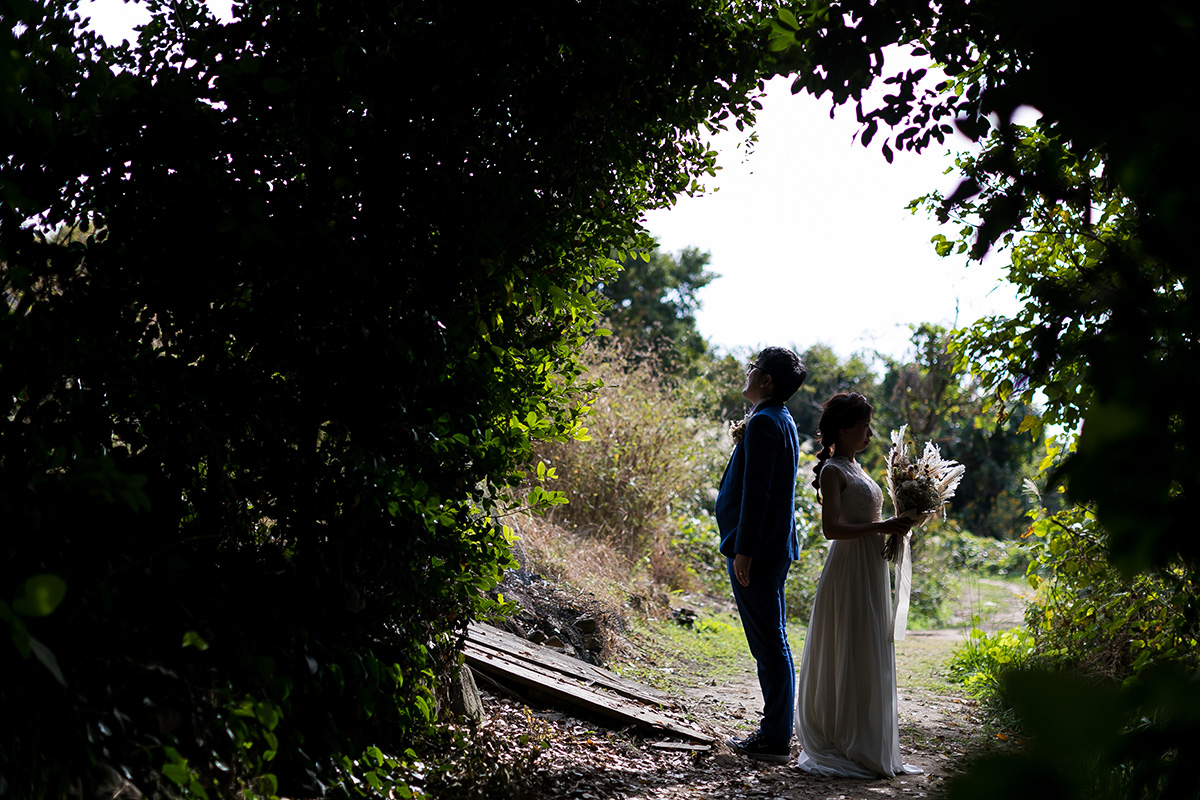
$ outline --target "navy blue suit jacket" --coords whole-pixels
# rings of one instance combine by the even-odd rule
[[[750,417],[741,442],[736,445],[721,482],[715,510],[720,536],[720,552],[728,558],[740,553],[753,558],[794,561],[799,557],[800,549],[794,518],[794,496],[799,446],[797,429],[789,412],[783,403],[768,401]]]

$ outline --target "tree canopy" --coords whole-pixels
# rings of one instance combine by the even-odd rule
[[[41,753],[75,764],[104,762],[146,784],[161,780],[195,792],[348,792],[382,779],[382,762],[361,755],[371,745],[396,758],[432,720],[440,675],[454,665],[454,641],[510,557],[501,515],[539,440],[581,437],[578,353],[597,327],[604,300],[594,288],[615,276],[614,248],[650,248],[636,222],[644,209],[669,203],[714,166],[699,130],[752,117],[761,39],[754,7],[702,1],[618,7],[610,2],[510,4],[477,34],[457,8],[425,3],[241,2],[223,25],[200,2],[147,3],[153,17],[131,47],[110,48],[84,29],[71,2],[3,0],[0,276],[7,303],[0,321],[0,525],[8,540],[1,611],[17,646],[4,649],[4,778],[17,794],[58,794],[69,775]]]
[[[699,135],[704,126],[751,122],[760,78],[771,71],[796,75],[795,88],[857,104],[864,142],[892,151],[929,147],[955,128],[985,141],[956,192],[931,201],[943,218],[963,221],[966,256],[1011,246],[1026,311],[964,337],[959,353],[976,363],[1004,410],[1044,388],[1052,421],[1083,424],[1077,449],[1058,471],[1074,499],[1093,505],[1120,565],[1179,569],[1195,580],[1190,499],[1200,478],[1191,413],[1197,332],[1189,224],[1197,216],[1197,159],[1190,129],[1197,16],[1190,5],[1167,2],[1117,14],[1079,2],[821,2],[777,9],[766,23],[755,4],[692,0],[651,4],[520,2],[490,16],[483,30],[456,8],[426,3],[241,2],[223,25],[197,1],[147,2],[153,16],[133,47],[109,48],[80,25],[71,0],[1,0],[0,276],[6,304],[0,326],[0,527],[9,535],[0,612],[15,645],[1,650],[4,777],[17,794],[62,794],[68,774],[55,763],[112,764],[143,780],[196,792],[352,791],[373,784],[433,718],[438,675],[453,657],[453,641],[509,557],[501,515],[539,440],[581,436],[578,354],[606,305],[596,287],[613,280],[621,258],[652,243],[636,226],[642,210],[669,203],[715,166]],[[922,69],[887,74],[884,49],[910,43],[952,77],[927,91]],[[863,90],[880,79],[893,89],[876,108],[863,105]],[[1011,123],[1021,105],[1042,113],[1031,129]]]
[[[617,339],[633,350],[653,353],[670,371],[682,371],[693,365],[708,350],[708,345],[697,329],[695,315],[700,307],[698,292],[718,276],[706,270],[711,255],[694,247],[685,248],[675,255],[661,252],[656,246],[650,253],[629,255],[620,262],[620,271],[600,287],[600,293],[612,304],[606,314],[606,323]]]
[[[1078,449],[1063,472],[1076,499],[1095,503],[1102,522],[1111,530],[1114,555],[1131,569],[1166,564],[1175,553],[1198,554],[1195,538],[1184,535],[1200,471],[1187,456],[1196,446],[1194,427],[1184,422],[1197,386],[1172,367],[1191,358],[1198,316],[1191,305],[1189,285],[1195,269],[1187,223],[1197,212],[1197,156],[1181,110],[1191,106],[1197,91],[1184,56],[1196,45],[1196,16],[1190,6],[1167,3],[1113,17],[1079,2],[928,4],[919,0],[881,5],[853,0],[779,11],[770,43],[782,71],[796,72],[793,89],[856,103],[866,145],[883,130],[882,152],[889,160],[894,149],[924,149],[956,128],[986,144],[978,157],[967,161],[958,190],[935,202],[940,216],[965,221],[965,253],[977,259],[999,244],[1018,246],[1012,277],[1028,299],[1025,313],[1013,321],[985,324],[969,356],[1004,368],[988,371],[1000,398],[1049,387],[1052,419],[1086,421]],[[933,88],[923,88],[924,69],[887,74],[884,47],[909,44],[952,77]],[[874,109],[863,104],[863,90],[878,78],[893,88]],[[1024,105],[1042,114],[1033,129],[1012,124],[1013,113]],[[1110,467],[1139,452],[1146,467],[1133,474]],[[1110,48],[1120,48],[1122,59],[1105,57]],[[953,246],[943,239],[938,247],[946,254]]]
[[[769,42],[782,72],[795,72],[794,89],[856,103],[864,145],[882,136],[881,153],[890,161],[895,149],[921,150],[957,129],[983,144],[980,154],[960,161],[963,180],[949,196],[925,198],[941,219],[962,224],[960,241],[935,236],[937,251],[978,259],[996,247],[1012,249],[1010,277],[1023,293],[1026,308],[1014,318],[986,320],[962,336],[957,350],[966,363],[975,363],[1001,415],[1043,392],[1048,401],[1044,420],[1066,426],[1072,444],[1052,476],[1080,506],[1070,519],[1052,519],[1069,538],[1098,537],[1109,557],[1127,573],[1154,569],[1170,583],[1195,584],[1200,543],[1191,535],[1192,501],[1200,485],[1193,403],[1199,388],[1194,371],[1178,368],[1194,361],[1200,317],[1190,293],[1197,271],[1189,223],[1198,212],[1198,161],[1186,109],[1195,105],[1197,89],[1187,59],[1198,43],[1195,5],[1168,2],[1112,14],[1080,2],[874,3],[848,0],[779,9]],[[1058,796],[1184,796],[1197,790],[1183,746],[1196,738],[1195,721],[1178,710],[1196,705],[1194,684],[1170,672],[1142,676],[1123,692],[1065,686],[1062,678],[1012,678],[1012,692],[1038,743],[1019,766],[1007,761],[981,765],[960,796],[1007,796],[1031,784]],[[891,45],[909,45],[951,77],[925,89],[925,68],[888,74],[883,51]],[[1194,626],[1195,605],[1185,589],[1178,619],[1160,621],[1182,631]],[[874,108],[865,103],[863,90],[879,79],[892,89]],[[1015,125],[1013,113],[1026,106],[1041,115],[1032,126]],[[1032,415],[1019,423],[1022,430],[1038,431],[1043,421]],[[1075,561],[1079,591],[1093,591]],[[1075,549],[1056,536],[1051,548]],[[1111,712],[1101,719],[1089,711],[1102,708]]]

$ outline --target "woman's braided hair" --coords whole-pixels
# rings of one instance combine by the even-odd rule
[[[852,427],[865,419],[870,419],[873,413],[873,408],[865,396],[857,393],[843,393],[832,396],[824,405],[822,414],[818,423],[817,437],[822,447],[817,456],[817,461],[813,468],[814,476],[812,484],[817,490],[818,501],[820,501],[820,474],[825,462],[832,457],[834,448],[841,430]]]

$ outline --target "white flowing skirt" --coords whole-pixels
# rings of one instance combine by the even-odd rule
[[[797,765],[809,772],[830,777],[872,778],[921,773],[919,768],[903,764],[899,753],[894,651],[888,635],[891,617],[891,603],[888,563],[879,555],[885,539],[881,533],[832,542],[818,583],[798,677],[796,732],[803,751]]]

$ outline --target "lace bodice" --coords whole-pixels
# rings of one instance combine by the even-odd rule
[[[840,457],[833,457],[826,462],[822,469],[828,468],[832,465],[839,469],[847,479],[847,485],[842,494],[840,521],[844,523],[880,522],[883,496],[879,485],[871,479],[856,461]]]

